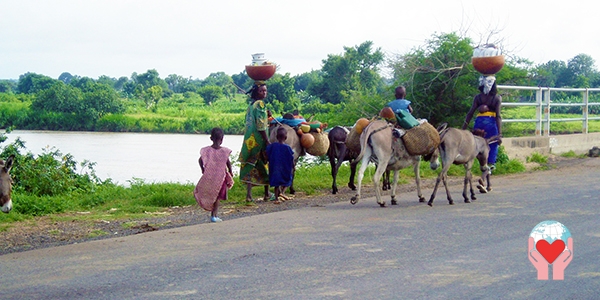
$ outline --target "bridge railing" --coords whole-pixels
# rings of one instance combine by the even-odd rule
[[[561,122],[582,121],[582,133],[588,134],[589,124],[589,120],[600,120],[600,116],[589,116],[589,106],[600,106],[599,102],[589,102],[590,97],[590,93],[600,92],[600,88],[560,88],[538,87],[515,86],[497,85],[498,90],[506,90],[529,91],[535,92],[535,102],[509,102],[503,99],[502,107],[532,106],[536,107],[536,114],[534,119],[506,119],[503,117],[502,123],[535,122],[536,126],[535,133],[536,136],[550,136],[550,124],[553,122]],[[582,113],[581,117],[571,118],[551,118],[551,107],[570,106],[574,107],[578,106],[582,107]],[[568,92],[582,94],[581,102],[571,103],[560,103],[552,102],[552,92]]]

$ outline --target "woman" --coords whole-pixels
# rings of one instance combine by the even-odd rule
[[[485,77],[481,76],[479,80],[479,86],[480,94],[476,95],[474,98],[472,106],[469,111],[463,124],[462,129],[466,129],[476,110],[479,112],[475,120],[474,129],[483,130],[485,133],[483,137],[487,139],[494,136],[498,136],[498,142],[490,144],[490,151],[488,159],[488,165],[490,165],[491,170],[494,170],[498,151],[498,147],[501,142],[502,133],[501,128],[502,119],[501,118],[501,109],[502,99],[500,95],[497,95],[497,87],[494,76],[489,76]]]
[[[250,94],[251,102],[247,110],[246,117],[246,130],[239,160],[241,162],[240,171],[240,181],[247,184],[247,190],[246,201],[253,201],[252,196],[252,187],[258,185],[264,186],[265,196],[264,200],[269,200],[269,179],[267,165],[266,148],[269,144],[268,137],[268,116],[264,101],[267,95],[267,87],[263,82],[257,80],[249,92]]]

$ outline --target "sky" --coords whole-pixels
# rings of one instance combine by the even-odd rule
[[[296,1],[278,0],[249,1],[242,0],[0,0],[0,79],[18,79],[20,75],[31,72],[56,78],[64,72],[94,78],[104,75],[117,78],[156,69],[162,79],[173,73],[188,78],[203,79],[212,73],[221,72],[231,75],[240,73],[252,60],[251,53],[265,53],[265,59],[278,64],[278,73],[296,75],[320,69],[328,55],[342,55],[345,47],[354,47],[370,40],[390,58],[422,46],[436,34],[455,32],[471,38],[475,44],[487,41],[491,32],[497,32],[488,40],[499,43],[505,54],[525,58],[539,65],[555,59],[566,62],[580,53],[588,54],[596,61],[600,60],[600,27],[596,23],[596,10],[600,5],[590,1],[499,1],[437,0],[421,1],[347,0],[343,1],[313,0]]]

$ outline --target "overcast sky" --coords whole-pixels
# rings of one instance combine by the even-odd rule
[[[266,58],[280,65],[279,73],[299,74],[320,68],[328,54],[344,54],[343,46],[353,47],[369,40],[388,55],[402,54],[422,45],[436,33],[461,32],[478,42],[492,30],[500,32],[493,39],[501,41],[505,52],[528,59],[537,64],[555,60],[567,61],[580,53],[587,54],[600,61],[600,27],[596,22],[598,5],[596,1],[499,1],[439,0],[419,1],[347,0],[343,1],[311,0],[298,1],[276,0],[249,1],[245,0],[163,0],[102,0],[0,0],[0,79],[15,79],[28,71],[56,78],[63,72],[95,78],[104,75],[117,78],[156,69],[162,79],[171,74],[202,79],[214,72],[224,72],[229,75],[238,74],[252,61],[251,53],[264,52]]]

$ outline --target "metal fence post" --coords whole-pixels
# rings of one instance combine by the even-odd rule
[[[586,134],[588,133],[588,115],[589,91],[587,87],[583,95],[583,104],[582,108],[583,112],[583,127],[582,131],[585,135]]]
[[[535,135],[537,136],[541,136],[542,134],[542,96],[543,92],[541,86],[536,92],[536,124]]]
[[[546,97],[545,98],[545,104],[546,104],[544,108],[545,120],[546,121],[543,136],[550,136],[550,105],[551,99],[550,94],[550,90],[548,87],[545,92]]]

